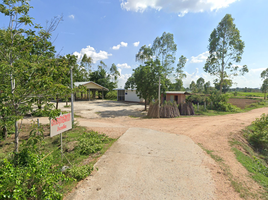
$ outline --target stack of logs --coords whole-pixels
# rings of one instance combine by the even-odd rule
[[[158,118],[160,113],[160,119],[161,118],[172,118],[179,117],[180,115],[179,108],[178,110],[178,106],[175,101],[174,103],[171,102],[166,102],[160,106],[160,112],[159,111],[158,102],[154,103],[151,103],[149,109],[147,116],[153,118]]]
[[[192,103],[183,103],[179,105],[179,110],[181,115],[195,115],[194,109]]]

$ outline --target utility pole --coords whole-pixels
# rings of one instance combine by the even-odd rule
[[[71,76],[71,91],[72,89],[71,94],[71,111],[72,123],[72,127],[74,124],[74,110],[73,105],[74,107],[73,102],[74,98],[73,91],[73,69],[72,71],[73,67],[71,65],[71,74],[70,72]]]
[[[158,95],[158,118],[160,118],[160,83],[161,79],[159,75],[159,82]]]

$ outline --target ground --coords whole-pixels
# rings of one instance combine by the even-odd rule
[[[240,113],[220,116],[206,117],[195,117],[197,116],[175,118],[171,119],[154,119],[134,118],[133,116],[145,115],[142,112],[144,105],[132,104],[122,104],[115,102],[105,101],[103,102],[98,101],[94,102],[75,102],[75,113],[83,117],[76,119],[80,124],[96,131],[102,132],[111,137],[117,138],[130,128],[135,127],[146,128],[163,132],[188,136],[197,144],[203,145],[203,149],[212,150],[214,154],[219,156],[224,160],[221,162],[216,162],[212,164],[207,161],[206,166],[211,172],[215,185],[215,196],[219,199],[240,199],[240,194],[236,192],[231,183],[236,183],[243,186],[247,191],[257,193],[262,191],[260,186],[251,179],[246,169],[237,161],[229,143],[232,139],[240,136],[242,130],[263,113],[268,113],[268,108],[260,108],[244,113]],[[107,113],[112,113],[112,117],[108,117]]]

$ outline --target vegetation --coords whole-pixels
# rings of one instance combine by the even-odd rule
[[[105,152],[115,140],[99,134],[96,132],[88,131],[84,128],[78,127],[63,134],[63,148],[64,156],[61,155],[60,148],[60,139],[59,135],[52,138],[48,137],[47,126],[44,126],[44,133],[42,130],[35,128],[27,138],[28,139],[22,141],[21,150],[19,153],[12,153],[12,150],[10,142],[11,138],[6,141],[1,141],[1,146],[6,148],[1,148],[0,153],[2,160],[0,163],[0,199],[62,199],[64,193],[68,189],[70,185],[74,186],[78,181],[83,179],[89,175],[93,169],[93,165],[97,158]],[[27,135],[28,129],[21,131]],[[39,130],[42,135],[37,135],[37,130]],[[98,143],[98,147],[96,148],[96,142]],[[85,140],[87,140],[86,146],[85,144]]]
[[[246,65],[240,68],[239,66],[233,64],[233,62],[238,63],[241,61],[243,52],[245,46],[244,42],[240,38],[240,33],[233,22],[234,20],[230,14],[226,14],[219,24],[216,29],[213,30],[210,36],[208,49],[209,51],[209,56],[204,67],[204,71],[219,78],[219,85],[220,93],[222,93],[222,87],[225,79],[231,76],[237,76],[239,71],[242,75],[249,71]]]
[[[235,140],[231,142],[235,154],[237,159],[249,172],[252,178],[262,186],[264,190],[262,194],[262,199],[268,199],[268,141],[268,135],[267,131],[268,121],[268,115],[263,114],[260,118],[256,119],[251,125],[244,130],[244,136],[247,141],[246,143],[242,140],[237,141]],[[242,147],[243,151],[240,150]]]

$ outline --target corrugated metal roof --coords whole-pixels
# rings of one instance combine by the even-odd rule
[[[166,94],[184,94],[188,92],[182,91],[166,91]]]

